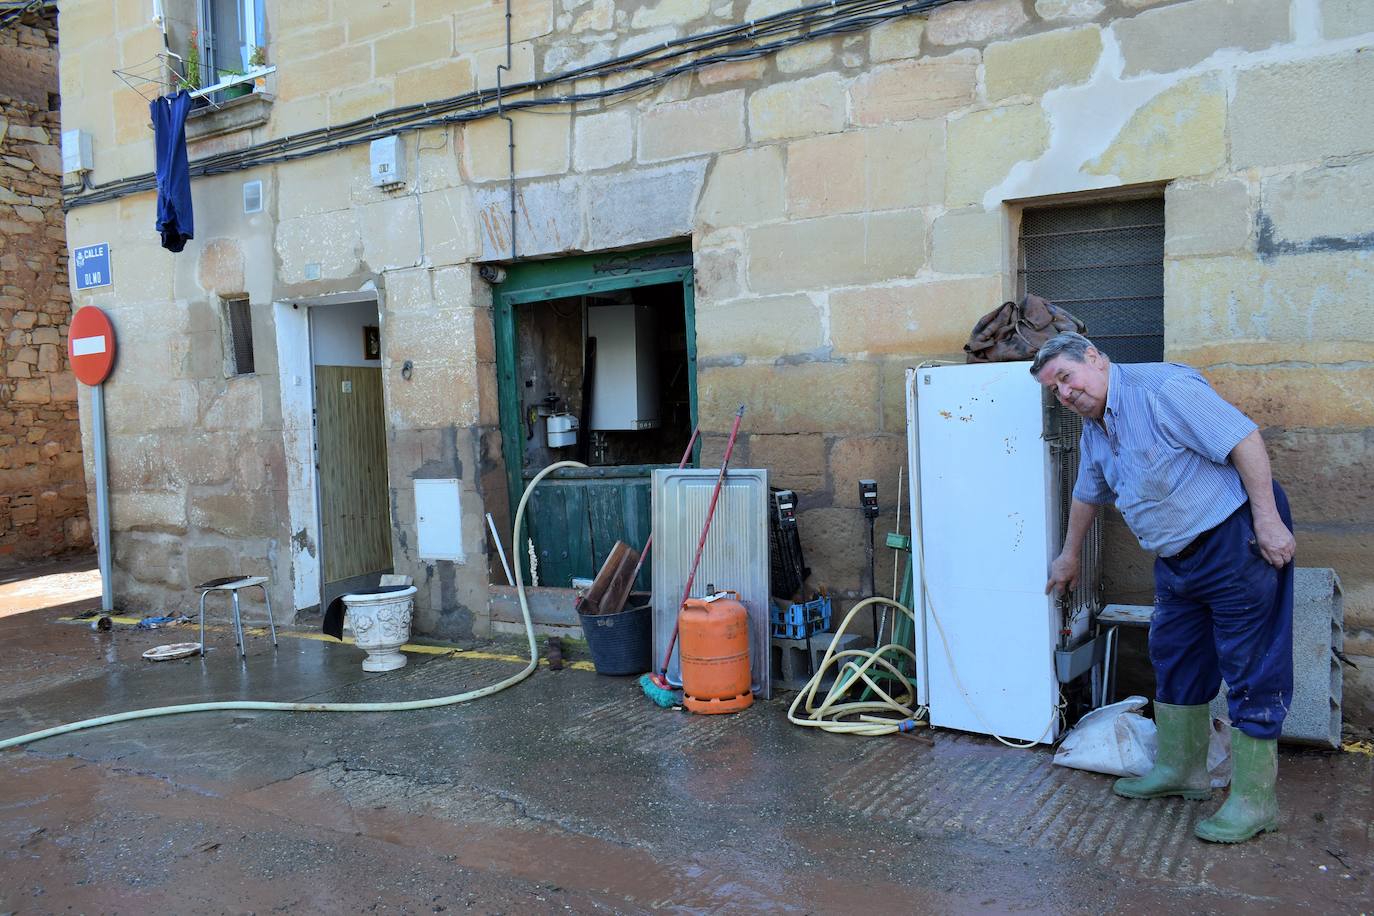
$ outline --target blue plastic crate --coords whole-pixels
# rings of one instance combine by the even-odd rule
[[[832,615],[832,606],[831,599],[825,595],[807,602],[793,603],[783,606],[773,602],[770,613],[773,636],[790,639],[804,639],[815,633],[829,628]]]

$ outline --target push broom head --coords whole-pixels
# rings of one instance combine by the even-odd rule
[[[646,674],[640,678],[639,683],[645,695],[657,705],[663,708],[668,709],[681,705],[681,697],[679,692],[670,686],[662,675]]]

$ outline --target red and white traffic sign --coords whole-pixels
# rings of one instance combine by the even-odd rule
[[[114,329],[107,315],[98,307],[86,306],[79,309],[74,315],[69,328],[69,354],[73,372],[78,380],[89,386],[99,385],[109,376],[114,364],[116,350]]]

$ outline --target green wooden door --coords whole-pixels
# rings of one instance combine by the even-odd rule
[[[534,543],[540,585],[569,588],[572,577],[593,578],[617,539],[639,551],[651,532],[651,464],[563,470],[545,479],[526,507],[526,528],[512,552],[529,571],[529,543]],[[494,296],[499,402],[503,444],[524,442],[520,403],[516,322],[516,305],[645,286],[681,284],[687,345],[688,389],[692,424],[697,422],[696,357],[693,284],[690,246],[674,246],[650,251],[588,256],[513,265]],[[503,446],[512,516],[529,480],[540,468],[524,469],[520,447]],[[650,585],[650,564],[645,562],[634,588],[647,590]]]
[[[651,466],[632,466],[563,471],[559,477],[547,479],[532,496],[526,513],[530,518],[530,535],[535,545],[540,585],[569,588],[572,577],[593,577],[618,539],[639,551],[651,533]],[[650,583],[650,567],[646,561],[633,587],[648,590]]]

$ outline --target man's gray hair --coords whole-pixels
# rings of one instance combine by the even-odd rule
[[[1097,349],[1093,343],[1083,335],[1073,332],[1063,332],[1047,340],[1038,351],[1030,367],[1030,373],[1037,378],[1041,370],[1056,357],[1065,356],[1076,362],[1086,362],[1088,348]]]

